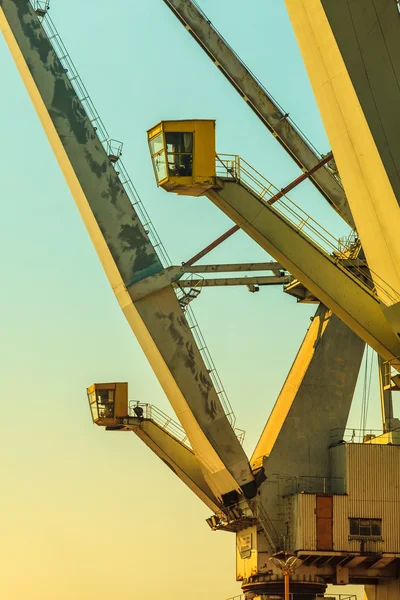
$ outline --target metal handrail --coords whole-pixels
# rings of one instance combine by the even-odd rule
[[[400,302],[400,293],[395,290],[377,274],[371,270],[366,262],[357,257],[357,264],[350,264],[353,251],[351,247],[344,248],[343,241],[335,237],[286,195],[282,196],[273,201],[273,206],[297,231],[302,233],[309,239],[325,254],[336,262],[370,293],[377,297],[377,289],[381,292],[379,300],[384,302],[385,297],[390,301],[389,305]],[[216,175],[221,179],[234,180],[248,189],[264,202],[268,204],[268,199],[274,198],[277,194],[281,195],[281,191],[240,156],[227,154],[219,154],[216,158]],[[375,276],[373,280],[370,272]]]
[[[350,595],[346,594],[332,594],[328,593],[325,595],[319,595],[319,594],[315,596],[316,600],[357,600],[357,596],[353,594]],[[245,595],[238,595],[227,599],[230,600],[245,600]],[[258,595],[259,600],[266,600],[271,596]],[[289,592],[289,600],[293,600],[295,595]]]
[[[191,307],[187,305],[184,310],[187,322],[194,338],[216,392],[223,407],[226,416],[233,429],[235,428],[236,418],[234,412],[224,388],[221,380],[197,320]],[[245,433],[243,430],[235,430],[240,443],[243,444]],[[178,287],[177,292],[178,299],[186,294],[184,290]],[[202,287],[202,283],[199,283],[194,289]],[[190,274],[189,278],[194,278],[194,274]]]
[[[222,405],[227,418],[232,427],[235,428],[236,418],[233,410],[219,375],[204,338],[194,313],[190,305],[186,307],[185,314],[189,327],[195,340],[213,385]]]
[[[386,433],[388,433],[381,429],[354,429],[348,428],[343,431],[342,429],[332,429],[330,433],[331,444],[336,444],[341,442],[354,443],[359,443],[359,444],[367,442],[372,439],[378,438]],[[391,434],[395,432],[400,433],[400,428],[397,428],[390,431]]]
[[[129,404],[129,416],[133,417],[137,416],[134,411],[135,407],[140,407],[143,411],[143,418],[152,421],[162,429],[171,435],[178,441],[190,449],[192,449],[186,433],[182,426],[176,421],[175,421],[165,413],[155,406],[149,403],[131,402]]]
[[[142,418],[150,420],[173,437],[178,441],[190,449],[192,449],[192,447],[185,430],[180,423],[162,411],[156,406],[149,403],[145,403],[130,401],[128,413],[130,417],[138,417],[134,410],[137,406],[143,410]],[[235,428],[236,435],[240,443],[243,444],[245,432],[239,429]]]
[[[38,16],[45,33],[67,76],[87,116],[94,128],[95,132],[107,155],[109,154],[110,145],[115,141],[110,136],[79,74],[77,69],[68,52],[49,14],[49,3],[38,0],[29,0],[35,10],[45,5],[45,14]],[[133,207],[134,207],[143,226],[164,267],[172,266],[171,260],[155,228],[152,223],[139,195],[120,157],[116,163],[112,163]]]
[[[284,486],[283,495],[290,496],[300,493],[309,493],[313,494],[317,493],[330,494],[345,494],[346,481],[344,477],[303,476],[298,475],[300,476],[286,477],[282,477]]]
[[[108,156],[113,150],[114,144],[118,144],[117,151],[117,162],[111,162],[146,232],[153,247],[159,256],[164,268],[172,265],[171,261],[132,181],[120,157],[122,150],[122,143],[111,138],[80,76],[76,67],[69,54],[67,49],[48,12],[49,6],[48,0],[44,2],[40,0],[29,0],[34,9],[42,8],[45,14],[38,15],[43,29],[67,76],[87,116],[95,129],[95,133]],[[230,423],[234,427],[235,417],[216,369],[192,310],[189,306],[185,313],[196,328],[196,341],[199,345],[200,352],[205,363]],[[239,441],[243,442],[244,434],[243,430],[238,430]]]

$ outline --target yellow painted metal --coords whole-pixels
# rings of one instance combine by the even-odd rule
[[[240,530],[236,535],[236,580],[241,581],[246,580],[258,573],[258,546],[261,540],[258,534],[256,525]]]
[[[254,451],[251,461],[252,466],[259,463],[259,457],[269,457],[264,463],[265,472],[269,478],[278,473],[285,473],[288,477],[311,471],[314,477],[329,477],[329,464],[328,447],[333,440],[332,429],[335,433],[335,440],[341,440],[346,426],[365,345],[362,340],[324,306],[320,304],[306,334],[263,432]]]
[[[321,157],[305,138],[262,85],[253,75],[195,2],[188,0],[163,0],[212,61],[277,140],[303,171],[308,171],[320,161]],[[327,167],[323,167],[314,173],[310,179],[337,212],[354,228],[354,222],[342,187],[336,177],[332,175]]]
[[[390,580],[386,580],[383,578],[378,581],[377,585],[365,585],[365,593],[364,600],[398,600],[400,596],[400,581],[391,579]]]
[[[386,432],[392,429],[392,422],[394,414],[393,411],[393,406],[392,389],[386,389],[385,380],[387,377],[387,371],[389,366],[389,384],[393,383],[392,382],[390,376],[390,366],[383,361],[382,357],[378,357],[379,388],[380,390],[381,408],[382,422],[383,430]]]
[[[98,390],[112,390],[114,393],[114,418],[124,417],[128,415],[128,384],[125,382],[117,382],[115,383],[98,383],[94,384],[88,388],[87,392],[89,394]]]
[[[93,420],[97,425],[104,426],[111,426],[116,423],[118,419],[123,418],[128,416],[128,384],[125,382],[117,382],[115,383],[108,383],[94,384],[87,389],[88,398]]]
[[[363,269],[356,267],[357,275],[344,266],[349,254],[341,252],[337,245],[338,241],[308,215],[286,197],[271,205],[266,201],[276,193],[276,188],[239,157],[231,155],[217,155],[217,181],[215,186],[203,192],[207,197],[292,274],[322,303],[329,308],[349,327],[386,360],[390,360],[396,369],[400,369],[400,336],[396,336],[391,325],[384,316],[382,299],[393,304],[400,300],[400,294],[390,288],[382,278],[370,280],[366,262]],[[194,156],[212,151],[211,144],[205,148],[196,145]]]
[[[215,186],[216,181],[215,152],[215,120],[177,120],[175,121],[162,121],[147,132],[157,184],[167,191],[173,191],[174,193],[192,196],[200,196],[208,189]],[[179,174],[175,167],[174,160],[179,154],[168,141],[168,134],[188,134],[192,136],[193,145],[191,151],[185,151],[183,155],[192,162],[187,176],[184,172]],[[162,135],[163,147],[151,148],[157,137]]]
[[[218,512],[221,507],[206,481],[199,462],[195,456],[192,450],[177,440],[164,429],[151,420],[147,419],[143,420],[131,418],[127,427],[133,431],[164,463],[168,465],[171,469],[196,496],[214,512]]]
[[[58,161],[116,297],[131,327],[178,417],[188,434],[197,457],[202,466],[207,482],[217,497],[235,490],[240,491],[240,486],[254,480],[245,454],[224,412],[216,392],[173,289],[169,287],[151,295],[151,301],[145,298],[137,302],[133,301],[120,270],[95,217],[89,201],[94,186],[88,185],[93,174],[86,171],[78,176],[66,148],[82,157],[82,166],[85,161],[84,156],[93,138],[88,139],[87,144],[78,144],[68,128],[68,118],[57,120],[57,125],[67,124],[65,135],[60,136],[49,113],[46,103],[51,104],[51,96],[56,80],[53,72],[42,61],[41,56],[34,52],[31,60],[35,66],[30,70],[5,13],[5,9],[0,8],[0,27]],[[29,54],[32,46],[22,29],[17,7],[14,2],[8,2],[7,7],[22,43],[24,53]],[[207,407],[197,405],[199,414],[194,415],[195,409],[191,404],[194,398],[201,397],[201,385],[207,386],[208,394],[207,401],[214,411],[207,411]],[[185,349],[190,348],[191,364],[186,363],[174,336],[178,335]],[[32,18],[31,4],[22,3],[25,11],[23,25]],[[42,30],[38,28],[42,43],[51,50]],[[112,179],[117,177],[111,164],[106,166]],[[74,95],[72,85],[65,79],[62,84]],[[89,149],[100,153],[100,143],[95,142]],[[42,96],[32,73],[37,77],[42,88]],[[123,223],[112,223],[111,227],[121,227]],[[85,126],[92,127],[87,116]],[[67,146],[63,145],[61,138],[67,139]],[[86,189],[82,186],[81,179],[85,179]],[[61,69],[59,75],[66,78]],[[53,53],[51,60],[57,61]]]
[[[387,360],[388,355],[395,360],[400,354],[400,342],[396,337],[384,316],[379,302],[372,292],[364,284],[302,233],[301,229],[295,227],[272,206],[266,203],[245,187],[234,181],[225,181],[218,190],[211,190],[206,193],[207,197],[238,225],[276,260],[303,283],[320,301],[331,309],[337,316]]]
[[[391,444],[400,445],[400,429],[395,429],[392,431],[388,431],[382,434],[375,437],[372,437],[364,442],[365,444],[382,445]]]
[[[290,371],[280,394],[272,411],[262,434],[253,453],[251,464],[258,460],[261,456],[269,456],[284,425],[303,379],[308,370],[317,346],[315,342],[317,338],[322,338],[329,322],[328,318],[321,318],[321,316],[316,315],[305,337]]]
[[[321,0],[286,0],[286,4],[311,82],[341,177],[347,197],[374,281],[379,283],[378,295],[383,304],[383,309],[396,334],[400,334],[400,304],[396,297],[400,291],[400,246],[399,242],[400,220],[399,205],[372,133],[332,30]],[[376,57],[376,69],[381,68]]]

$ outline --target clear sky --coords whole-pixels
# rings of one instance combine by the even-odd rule
[[[129,381],[130,399],[149,402],[172,414],[162,391],[119,308],[3,39],[0,43],[2,142],[0,147],[2,215],[0,276],[4,287],[0,298],[2,383],[0,537],[0,597],[6,600],[130,600],[141,598],[172,600],[223,600],[241,591],[235,582],[234,535],[211,532],[204,520],[210,513],[133,434],[109,434],[91,424],[85,388],[95,381]],[[172,196],[156,188],[146,141],[146,130],[163,118],[216,118],[218,151],[240,154],[280,188],[300,174],[297,168],[160,0],[52,0],[51,14],[112,136],[123,141],[125,164],[175,264],[180,264],[225,230],[231,223],[206,200]],[[315,309],[297,304],[276,287],[249,294],[246,289],[204,290],[193,306],[237,417],[238,426],[247,430],[246,449],[251,454]],[[200,4],[215,25],[322,152],[329,148],[282,0],[200,0]],[[344,235],[347,229],[308,182],[291,195],[336,235]],[[209,257],[214,261],[266,260],[266,254],[240,232]],[[369,426],[380,428],[377,392],[374,382]],[[350,426],[358,427],[362,387],[358,388]]]

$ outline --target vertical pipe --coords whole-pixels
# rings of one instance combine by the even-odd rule
[[[285,590],[285,600],[289,600],[289,572],[288,570],[284,570],[284,574]]]
[[[386,390],[384,388],[385,384],[390,384],[390,364],[386,363],[382,357],[378,355],[379,380],[380,388],[381,407],[383,431],[386,432],[392,429],[393,412],[393,408],[392,393],[390,389]],[[388,377],[385,369],[389,370]]]

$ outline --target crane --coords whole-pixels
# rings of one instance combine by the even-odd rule
[[[400,306],[397,299],[392,296],[391,290],[400,290],[398,229],[400,216],[399,210],[400,188],[400,150],[399,145],[400,121],[397,109],[400,98],[398,78],[400,47],[400,19],[397,2],[389,0],[368,1],[361,4],[355,0],[332,5],[320,0],[304,1],[286,0],[286,4],[321,114],[341,175],[347,197],[374,281],[378,275],[385,283],[376,289],[385,314],[396,336],[400,336]]]
[[[175,293],[171,286],[161,286],[158,292],[133,300],[135,286],[149,276],[161,282],[164,277],[160,251],[156,249],[140,219],[136,208],[137,200],[128,196],[132,185],[129,179],[122,180],[114,167],[119,156],[108,146],[103,146],[95,128],[99,123],[96,117],[90,118],[83,106],[85,96],[79,96],[68,78],[74,76],[61,63],[39,21],[41,16],[29,2],[3,0],[0,5],[0,27],[31,97],[121,308],[155,371],[164,390],[186,431],[200,462],[209,485],[220,502],[229,501],[230,495],[240,494],[251,497],[257,492],[248,460],[229,420],[211,378]],[[47,61],[42,61],[45,48]],[[122,161],[118,161],[120,174]]]
[[[279,552],[296,552],[299,558],[296,572],[291,575],[294,598],[313,599],[325,590],[327,583],[373,582],[382,577],[395,583],[397,566],[396,541],[389,534],[384,547],[376,532],[386,531],[393,499],[376,518],[350,517],[351,545],[338,552],[333,549],[334,531],[329,534],[333,511],[341,510],[342,531],[351,508],[359,505],[355,486],[358,454],[375,461],[367,474],[376,504],[382,500],[375,480],[390,477],[386,450],[390,451],[393,464],[399,461],[396,430],[352,446],[344,443],[346,424],[364,346],[359,333],[391,359],[397,354],[397,339],[385,325],[366,264],[349,248],[334,255],[302,234],[312,223],[308,217],[294,225],[276,210],[279,191],[263,180],[262,189],[252,189],[242,178],[249,165],[234,158],[217,158],[220,171],[216,176],[214,125],[207,122],[194,122],[184,131],[181,122],[175,122],[171,132],[184,150],[171,152],[162,135],[160,145],[155,139],[161,128],[150,138],[156,174],[163,168],[166,177],[158,182],[175,191],[206,195],[229,214],[237,209],[235,195],[261,213],[267,205],[284,240],[280,246],[274,237],[272,252],[271,231],[247,227],[245,214],[236,221],[280,260],[268,267],[293,296],[307,301],[330,300],[319,307],[251,461],[244,453],[232,413],[192,317],[189,304],[197,295],[198,283],[181,281],[186,268],[171,266],[161,244],[150,223],[121,160],[121,145],[109,137],[47,12],[49,3],[32,3],[19,0],[0,0],[0,26],[47,134],[118,301],[181,423],[177,424],[149,404],[129,404],[126,383],[97,383],[87,389],[94,423],[113,431],[134,431],[213,512],[209,527],[235,532],[237,537],[238,577],[248,598],[282,593],[283,575],[266,559]],[[212,145],[196,155],[184,149],[194,132],[201,137],[203,129]],[[360,547],[360,527],[369,528],[372,540],[365,552]],[[287,242],[296,239],[298,235],[301,261],[297,261]],[[323,166],[316,158],[306,167],[311,176],[318,173]],[[192,162],[202,165],[196,181],[187,170]],[[315,524],[317,537],[311,542],[306,527]],[[312,475],[298,476],[306,464],[313,469]],[[395,376],[383,384],[387,393],[395,383]],[[197,273],[189,261],[185,272]],[[356,312],[356,302],[362,307],[362,319]],[[337,289],[328,284],[332,273]],[[337,313],[350,327],[345,326],[333,313]],[[273,207],[264,198],[274,199]],[[391,402],[384,399],[385,411]]]
[[[333,158],[324,165],[318,152],[296,126],[289,116],[244,63],[202,10],[195,0],[163,0],[167,6],[239,94],[281,145],[301,168],[325,198],[341,217],[354,229],[355,223]],[[215,243],[220,243],[238,230],[238,226],[232,228]],[[300,292],[298,285],[293,287],[291,292]],[[300,293],[309,294],[303,287]],[[291,186],[287,186],[286,192],[290,191]],[[365,257],[360,247],[360,255]]]
[[[166,136],[167,147],[169,130],[191,131],[197,127],[190,121],[175,121],[158,124],[148,132],[153,162],[159,185],[168,191],[189,195],[205,195],[291,273],[317,298],[332,310],[351,328],[381,355],[395,366],[400,349],[399,342],[385,318],[377,292],[378,284],[370,279],[368,265],[358,258],[353,264],[351,255],[338,249],[336,240],[312,218],[286,196],[280,197],[279,189],[254,169],[242,158],[229,155],[219,155],[211,161],[214,155],[215,141],[195,132],[203,152],[202,164],[197,165],[197,155],[193,153],[193,171],[190,177],[182,177],[171,172],[164,174],[163,155],[169,155],[169,160],[174,160],[175,154],[164,147],[155,153],[153,139],[161,135]],[[377,277],[380,289],[385,286],[385,282]],[[208,122],[209,129],[214,131],[214,122]],[[392,298],[398,297],[396,290],[391,290]],[[199,179],[195,169],[204,174]]]
[[[322,157],[296,126],[289,116],[247,67],[212,23],[194,0],[163,0],[167,6],[231,84],[289,155],[303,171],[309,171],[321,163]],[[330,204],[350,226],[354,229],[354,221],[333,160],[331,158],[328,163],[311,175],[310,180]]]
[[[358,487],[367,472],[359,473],[360,463],[391,481],[392,469],[389,456],[394,452],[400,461],[398,427],[389,426],[381,436],[368,435],[346,444],[345,428],[364,345],[360,338],[376,349],[393,368],[399,369],[398,340],[385,316],[366,262],[358,257],[359,245],[340,246],[321,226],[243,159],[236,156],[215,154],[215,121],[162,121],[148,131],[149,147],[157,184],[167,191],[188,196],[206,196],[297,279],[285,285],[290,294],[324,303],[318,309],[253,455],[251,463],[254,473],[261,467],[268,480],[260,485],[258,495],[258,523],[245,525],[239,520],[237,535],[237,576],[248,596],[279,593],[281,582],[276,585],[275,572],[269,572],[264,555],[292,554],[302,561],[293,578],[296,596],[313,598],[322,591],[325,581],[337,583],[361,582],[382,594],[399,586],[394,564],[397,540],[382,538],[382,524],[391,522],[379,485],[369,478],[366,500],[372,506],[366,514],[361,508]],[[390,399],[384,395],[397,388],[397,375],[383,371],[383,420],[391,414]],[[396,487],[389,486],[390,506],[396,506]],[[267,533],[267,545],[258,528],[263,529],[264,513]],[[226,528],[227,522],[212,522],[214,529]],[[302,533],[306,523],[312,524],[314,533]],[[338,531],[349,531],[345,542]],[[340,374],[344,375],[339,390]],[[309,543],[307,535],[315,540]]]

